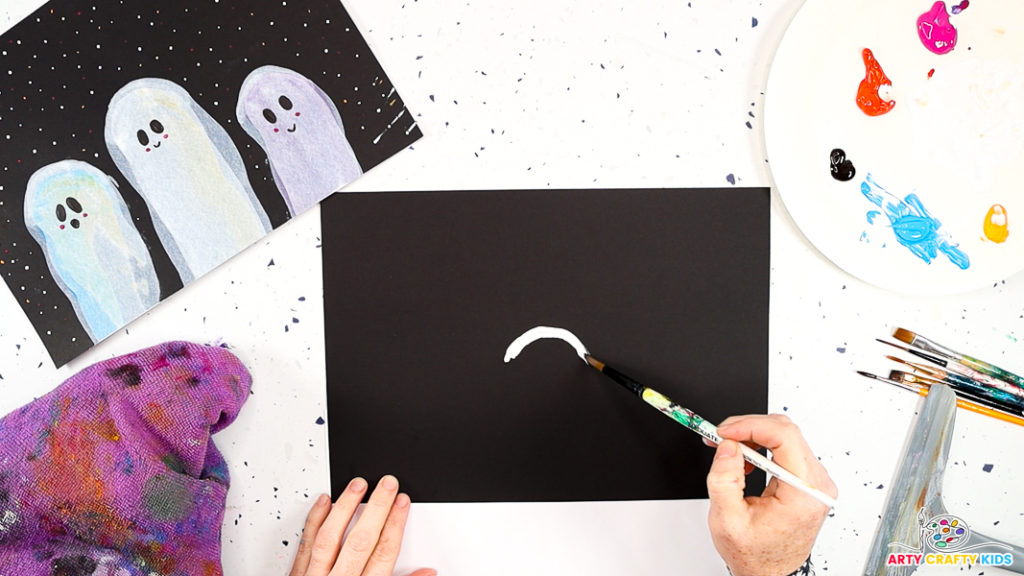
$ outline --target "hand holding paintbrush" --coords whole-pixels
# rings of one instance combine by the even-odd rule
[[[512,342],[505,353],[505,362],[515,358],[529,344],[538,339],[545,338],[556,338],[567,342],[575,348],[578,356],[586,363],[636,395],[645,402],[682,425],[718,445],[722,440],[715,425],[689,410],[682,407],[658,392],[639,383],[618,370],[593,357],[582,343],[576,336],[564,329],[540,326],[528,331]],[[831,508],[835,507],[835,499],[750,447],[741,444],[740,448],[744,460]]]
[[[558,338],[572,345],[581,359],[675,421],[692,430],[719,446],[706,481],[710,503],[708,522],[713,542],[734,576],[755,576],[763,574],[786,574],[808,569],[810,550],[830,508],[834,506],[837,489],[820,462],[816,459],[797,428],[787,417],[779,415],[755,415],[728,418],[718,427],[593,357],[577,337],[564,329],[541,326],[529,330],[510,344],[505,355],[506,362],[516,357],[526,346],[540,338]],[[760,497],[744,497],[746,462],[750,462],[774,476]],[[755,444],[770,449],[774,459],[770,460],[745,444]]]

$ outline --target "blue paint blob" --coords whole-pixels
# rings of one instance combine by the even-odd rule
[[[930,264],[941,252],[955,265],[961,269],[967,269],[970,265],[969,257],[953,243],[948,234],[941,230],[941,222],[929,214],[917,194],[909,194],[902,200],[879,185],[869,173],[861,185],[861,193],[872,203],[882,209],[889,221],[898,242],[923,261]],[[874,221],[870,211],[868,215],[869,222]]]

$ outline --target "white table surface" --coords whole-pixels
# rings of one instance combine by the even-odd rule
[[[738,186],[771,186],[762,135],[763,92],[772,55],[799,1],[709,0],[544,0],[447,2],[346,0],[345,4],[421,126],[425,138],[349,187],[358,191],[504,188],[727,187],[730,173]],[[228,575],[286,574],[310,501],[328,488],[327,427],[315,421],[326,416],[319,211],[315,209],[294,220],[65,367],[56,369],[10,292],[0,289],[0,413],[5,413],[49,391],[74,372],[98,360],[171,339],[229,343],[254,374],[254,393],[235,424],[215,437],[229,463],[232,480],[223,530],[223,564]],[[1024,366],[1024,277],[1019,274],[990,288],[952,297],[912,297],[879,290],[843,273],[806,242],[773,191],[769,408],[795,419],[840,487],[840,506],[821,532],[813,556],[821,574],[857,574],[862,568],[904,439],[918,404],[917,396],[864,381],[853,370],[886,371],[888,350],[873,341],[902,326],[1021,373]],[[429,565],[445,576],[582,574],[605,575],[726,574],[712,548],[705,524],[707,501],[541,504],[414,504],[398,574]],[[1024,503],[1015,480],[1024,476],[1024,429],[959,410],[945,486],[947,507],[976,530],[1024,543]],[[0,0],[0,26],[10,27],[42,3],[36,0]],[[999,570],[927,567],[920,574],[994,574]]]

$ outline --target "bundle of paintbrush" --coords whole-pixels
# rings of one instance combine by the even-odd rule
[[[1024,426],[1024,378],[994,365],[960,353],[905,329],[897,328],[893,337],[907,346],[879,339],[878,341],[897,348],[924,360],[929,363],[913,362],[892,356],[886,357],[905,366],[910,370],[892,370],[887,378],[860,371],[861,375],[888,383],[926,395],[932,385],[947,385],[957,394],[957,406],[1002,420]]]

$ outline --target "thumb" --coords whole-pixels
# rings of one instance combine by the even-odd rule
[[[707,488],[710,501],[709,517],[733,518],[746,513],[747,504],[744,499],[745,477],[744,462],[738,443],[733,440],[723,439],[718,447],[707,478]]]

